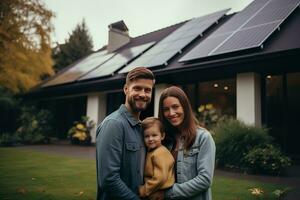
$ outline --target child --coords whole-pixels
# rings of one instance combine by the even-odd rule
[[[153,117],[149,117],[142,121],[142,126],[144,133],[144,141],[147,148],[147,153],[146,157],[144,174],[144,178],[145,184],[139,187],[139,194],[141,198],[149,197],[152,194],[159,190],[168,188],[172,186],[175,182],[174,171],[174,159],[172,155],[167,148],[162,145],[161,143],[165,136],[162,123],[160,122],[158,118]]]

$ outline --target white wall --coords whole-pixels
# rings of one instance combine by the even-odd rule
[[[98,124],[105,118],[106,114],[106,94],[104,93],[99,93],[95,94],[89,94],[87,100],[87,116],[96,123],[95,127],[91,130],[92,143],[95,143],[96,137],[96,129]]]
[[[257,126],[261,126],[261,93],[260,86],[261,88],[260,79],[260,75],[255,73],[242,73],[237,75],[236,83],[237,91],[237,118],[243,121],[248,124],[252,124]]]

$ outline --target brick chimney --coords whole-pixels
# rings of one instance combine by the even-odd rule
[[[116,50],[121,47],[130,42],[129,30],[123,20],[110,24],[108,27],[109,29],[109,36],[107,48],[108,52],[112,52]]]

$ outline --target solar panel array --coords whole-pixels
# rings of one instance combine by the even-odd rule
[[[199,36],[202,36],[202,34],[222,17],[231,9],[227,9],[217,12],[194,19],[187,22],[179,28],[162,40],[139,58],[135,60],[127,66],[118,72],[120,73],[124,73],[128,72],[132,69],[139,66],[152,67],[164,65],[167,65],[167,62],[178,53],[181,53],[181,50],[194,40]]]
[[[102,77],[112,75],[118,70],[127,64],[133,59],[144,52],[155,44],[155,42],[151,42],[142,45],[133,47],[126,49],[125,49],[103,64],[93,70],[80,78],[79,80],[84,80]]]
[[[72,82],[76,80],[81,76],[92,70],[98,66],[102,64],[109,59],[114,56],[114,53],[109,53],[105,50],[97,52],[91,54],[74,65],[65,71],[60,74],[59,74],[51,80],[45,83],[42,87],[44,87],[62,84]]]
[[[235,15],[218,29],[179,60],[179,62],[184,62],[205,57],[238,51],[254,48],[263,48],[263,44],[267,39],[299,5],[300,0],[257,0],[253,2],[243,10]]]

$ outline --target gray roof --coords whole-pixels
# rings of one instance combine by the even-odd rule
[[[155,74],[158,82],[180,82],[185,80],[177,74],[183,75],[185,72],[191,80],[196,80],[202,77],[203,79],[211,77],[221,77],[227,74],[232,74],[243,71],[257,71],[270,70],[274,69],[279,70],[283,67],[287,67],[287,65],[296,66],[299,71],[300,39],[299,35],[300,29],[300,15],[299,8],[296,8],[280,26],[280,30],[271,34],[263,44],[263,48],[256,48],[213,56],[202,57],[198,59],[194,59],[187,62],[179,62],[179,60],[190,52],[198,45],[206,40],[211,35],[231,20],[236,18],[237,14],[226,15],[208,28],[201,37],[196,37],[192,42],[188,44],[178,53],[169,60],[167,65],[155,66],[151,68]],[[28,95],[35,97],[50,96],[57,96],[91,92],[100,91],[108,91],[122,88],[126,74],[120,74],[116,73],[112,76],[100,77],[96,79],[70,82],[65,84],[56,85],[48,87],[41,87],[48,81],[74,66],[74,63],[56,75],[38,86],[29,92]],[[180,29],[185,24],[193,20],[182,22],[159,30],[136,37],[131,39],[130,42],[115,52],[117,54],[127,49],[153,42],[157,44],[173,32]],[[141,54],[133,58],[133,60],[143,56],[143,51]],[[105,47],[99,50],[100,51],[105,50]]]

